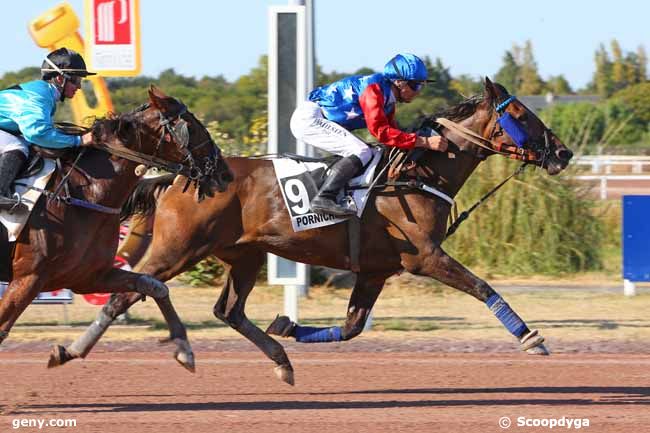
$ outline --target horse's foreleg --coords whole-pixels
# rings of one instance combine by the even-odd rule
[[[404,255],[402,263],[405,269],[414,274],[428,276],[473,296],[484,303],[501,322],[508,331],[518,339],[521,349],[530,354],[548,355],[548,351],[543,344],[544,338],[535,330],[531,331],[522,319],[488,283],[477,277],[461,264],[444,252],[441,247],[435,247],[430,254],[423,256]]]
[[[316,327],[302,326],[293,322],[286,316],[278,316],[265,331],[269,334],[295,338],[297,342],[306,343],[323,343],[350,340],[361,333],[369,315],[383,287],[385,281],[391,273],[379,274],[369,274],[361,273],[357,275],[357,279],[349,301],[346,321],[343,327],[336,326],[332,327]]]
[[[251,253],[247,251],[235,260],[229,260],[230,268],[227,279],[221,294],[213,309],[214,315],[236,330],[260,349],[268,357],[278,365],[274,369],[276,376],[290,385],[294,385],[294,378],[293,369],[284,348],[277,342],[252,323],[246,316],[244,312],[246,300],[255,283],[258,272],[265,260],[265,254],[257,251]]]
[[[16,279],[11,281],[0,301],[0,344],[7,338],[12,327],[19,317],[40,292],[43,286],[39,278],[35,275]]]

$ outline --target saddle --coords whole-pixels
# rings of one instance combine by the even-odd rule
[[[320,163],[324,164],[328,167],[325,169],[317,169],[309,172],[317,190],[320,189],[326,178],[327,170],[343,157],[337,155],[333,155],[322,157],[312,157],[286,152],[288,153],[283,153],[279,156],[299,162]],[[372,160],[369,160],[360,170],[359,174],[365,172]],[[350,188],[350,182],[346,186],[346,190],[354,188]]]
[[[57,150],[47,149],[32,145],[30,148],[30,153],[29,157],[16,177],[14,183],[19,182],[25,182],[25,179],[31,178],[36,176],[46,167],[45,159],[69,159],[74,153],[70,150]],[[15,242],[9,242],[9,231],[2,222],[0,225],[0,281],[11,281],[12,277],[11,266],[11,262],[15,248]],[[29,214],[22,217],[26,220]],[[48,165],[53,166],[51,162]]]

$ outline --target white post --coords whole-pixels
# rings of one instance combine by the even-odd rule
[[[303,288],[305,286],[291,285],[284,285],[284,314],[290,318],[294,322],[298,323],[298,301],[299,293]]]
[[[624,295],[627,296],[636,296],[635,283],[627,279],[624,279]]]
[[[600,182],[600,199],[603,200],[607,199],[607,177],[606,175],[601,177]]]

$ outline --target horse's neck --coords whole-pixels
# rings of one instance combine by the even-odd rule
[[[72,169],[70,179],[70,185],[75,192],[83,196],[78,198],[111,207],[121,207],[139,180],[134,171],[134,164],[124,159],[118,158],[113,158],[105,152],[97,150],[88,150],[78,162],[76,168]],[[72,168],[72,161],[63,166],[65,174]]]
[[[445,129],[445,136],[463,151],[459,152],[427,152],[427,160],[424,165],[431,186],[435,186],[441,189],[452,197],[456,195],[483,159],[475,155],[475,146],[471,143]],[[486,123],[487,123],[483,113],[477,113],[458,123],[478,134],[482,134]]]

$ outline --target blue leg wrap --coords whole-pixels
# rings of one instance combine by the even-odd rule
[[[334,327],[324,328],[310,327],[295,325],[295,331],[296,341],[303,343],[323,343],[341,341],[342,339],[340,327]]]
[[[524,332],[527,327],[523,320],[519,317],[503,299],[500,295],[495,293],[487,299],[486,304],[493,313],[502,323],[509,332],[519,339],[521,338]]]

